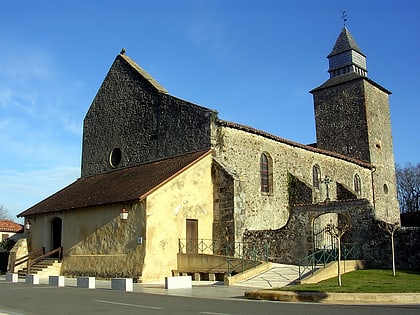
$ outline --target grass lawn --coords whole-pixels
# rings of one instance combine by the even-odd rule
[[[307,291],[330,292],[366,293],[413,293],[420,292],[420,271],[401,271],[397,270],[395,278],[392,274],[392,270],[367,269],[365,270],[359,270],[347,273],[342,275],[342,286],[339,288],[337,277],[322,281],[316,284],[311,284],[293,285],[277,289],[275,290],[290,291]]]

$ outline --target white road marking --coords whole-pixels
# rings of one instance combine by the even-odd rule
[[[164,308],[158,307],[149,306],[141,305],[132,304],[116,302],[101,300],[94,300],[97,302],[111,304],[117,305],[121,305],[135,307],[141,308],[154,309],[161,310]]]

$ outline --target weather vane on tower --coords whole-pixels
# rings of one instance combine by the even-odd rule
[[[342,11],[342,15],[341,18],[343,21],[344,27],[346,26],[347,18],[347,16],[346,11]]]

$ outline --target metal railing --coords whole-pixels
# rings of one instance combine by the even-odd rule
[[[8,269],[9,272],[14,272],[16,266],[29,262],[30,260],[42,255],[45,254],[45,249],[46,248],[42,247],[35,250],[34,250],[27,255],[20,257],[16,259],[16,252],[10,253],[10,257]]]
[[[59,261],[61,261],[63,257],[63,247],[60,247],[51,251],[47,253],[45,253],[45,248],[43,247],[35,250],[29,253],[28,255],[20,257],[21,258],[16,259],[16,253],[15,253],[11,256],[10,263],[8,267],[8,271],[10,272],[14,272],[16,266],[20,265],[24,263],[27,263],[27,273],[29,274],[32,266],[43,259],[46,258],[56,255]]]
[[[313,253],[303,258],[298,259],[299,275],[299,280],[302,280],[302,278],[309,274],[313,274],[316,270],[320,268],[324,268],[330,262],[338,260],[338,248],[324,248],[317,250]],[[341,245],[341,260],[360,259],[362,258],[362,251],[360,245],[352,243],[345,243]]]
[[[186,239],[178,239],[178,251],[179,253],[220,255],[259,261],[268,261],[269,244],[265,242],[257,243],[259,244],[250,243],[205,239],[194,240]]]
[[[31,259],[28,262],[27,272],[29,275],[32,266],[36,264],[38,262],[44,259],[44,258],[48,258],[54,256],[56,253],[58,257],[55,257],[60,261],[62,260],[63,252],[63,247],[59,247],[59,248],[53,250],[49,252]]]
[[[227,256],[233,258],[226,258],[227,268],[227,274],[230,275],[240,273],[256,266],[262,261],[268,261],[269,245],[267,242],[262,242],[257,244],[246,242],[235,242],[222,240],[201,239],[197,240],[183,239],[178,239],[178,245],[179,253],[192,254],[203,254]]]
[[[242,273],[246,270],[253,268],[259,265],[262,262],[255,260],[249,260],[242,258],[240,259],[228,258],[226,259],[227,263],[227,275],[231,276],[235,274]]]

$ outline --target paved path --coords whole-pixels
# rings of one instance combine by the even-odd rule
[[[274,287],[279,287],[284,286],[295,280],[298,276],[297,266],[278,264],[273,264],[273,267],[269,270],[252,278],[237,284],[229,286],[224,286],[222,282],[200,281],[193,281],[193,288],[189,289],[175,289],[169,290],[164,288],[164,282],[146,283],[133,283],[133,291],[146,293],[181,296],[198,297],[216,299],[243,298],[246,291],[258,289],[268,289]],[[111,289],[111,281],[96,279],[95,283],[96,289]],[[65,286],[72,287],[77,287],[77,279],[65,277]],[[48,285],[48,277],[40,278],[40,285]],[[0,281],[5,283],[5,276],[0,276]],[[24,283],[25,279],[19,279],[19,282]]]
[[[164,282],[144,283],[133,283],[133,292],[137,292],[153,294],[168,295],[188,297],[193,297],[211,299],[219,299],[244,298],[245,291],[259,289],[255,287],[237,286],[224,286],[223,282],[203,281],[193,281],[193,287],[188,289],[165,289]],[[111,280],[105,280],[95,279],[95,289],[79,289],[82,290],[111,290]],[[77,278],[69,278],[65,277],[65,287],[77,287]],[[40,285],[32,285],[35,287],[53,287],[48,285],[50,279],[46,278],[40,278],[39,281]],[[10,283],[5,280],[5,275],[0,275],[0,285]],[[25,279],[19,279],[18,283],[25,284]]]
[[[271,269],[263,273],[258,275],[234,285],[235,286],[239,286],[259,288],[274,288],[281,287],[285,286],[298,279],[298,266],[293,265],[277,264],[273,263]]]
[[[383,294],[383,297],[378,294],[328,294],[324,293],[312,295],[289,292],[284,292],[269,290],[264,290],[274,287],[279,287],[287,284],[297,278],[296,266],[284,265],[275,265],[272,269],[239,284],[228,286],[224,286],[222,282],[200,281],[193,281],[193,287],[188,289],[164,289],[164,282],[152,283],[133,283],[133,292],[172,296],[201,298],[204,299],[218,299],[223,300],[248,298],[270,300],[294,302],[320,302],[338,304],[386,304],[390,303],[395,304],[419,304],[420,298],[420,294]],[[111,280],[101,280],[95,279],[96,289],[78,289],[81,293],[84,290],[95,292],[104,291],[109,292],[111,289]],[[48,285],[48,278],[40,278],[40,285],[31,285],[36,289],[41,289],[54,288]],[[77,287],[77,278],[65,278],[65,287]],[[3,287],[17,287],[11,283],[6,281],[4,275],[0,277],[0,289]],[[23,285],[21,289],[30,286],[26,284],[24,279],[19,279],[19,283]],[[420,306],[415,306],[416,315]],[[0,315],[3,311],[0,306]],[[7,314],[13,314],[8,311]]]

